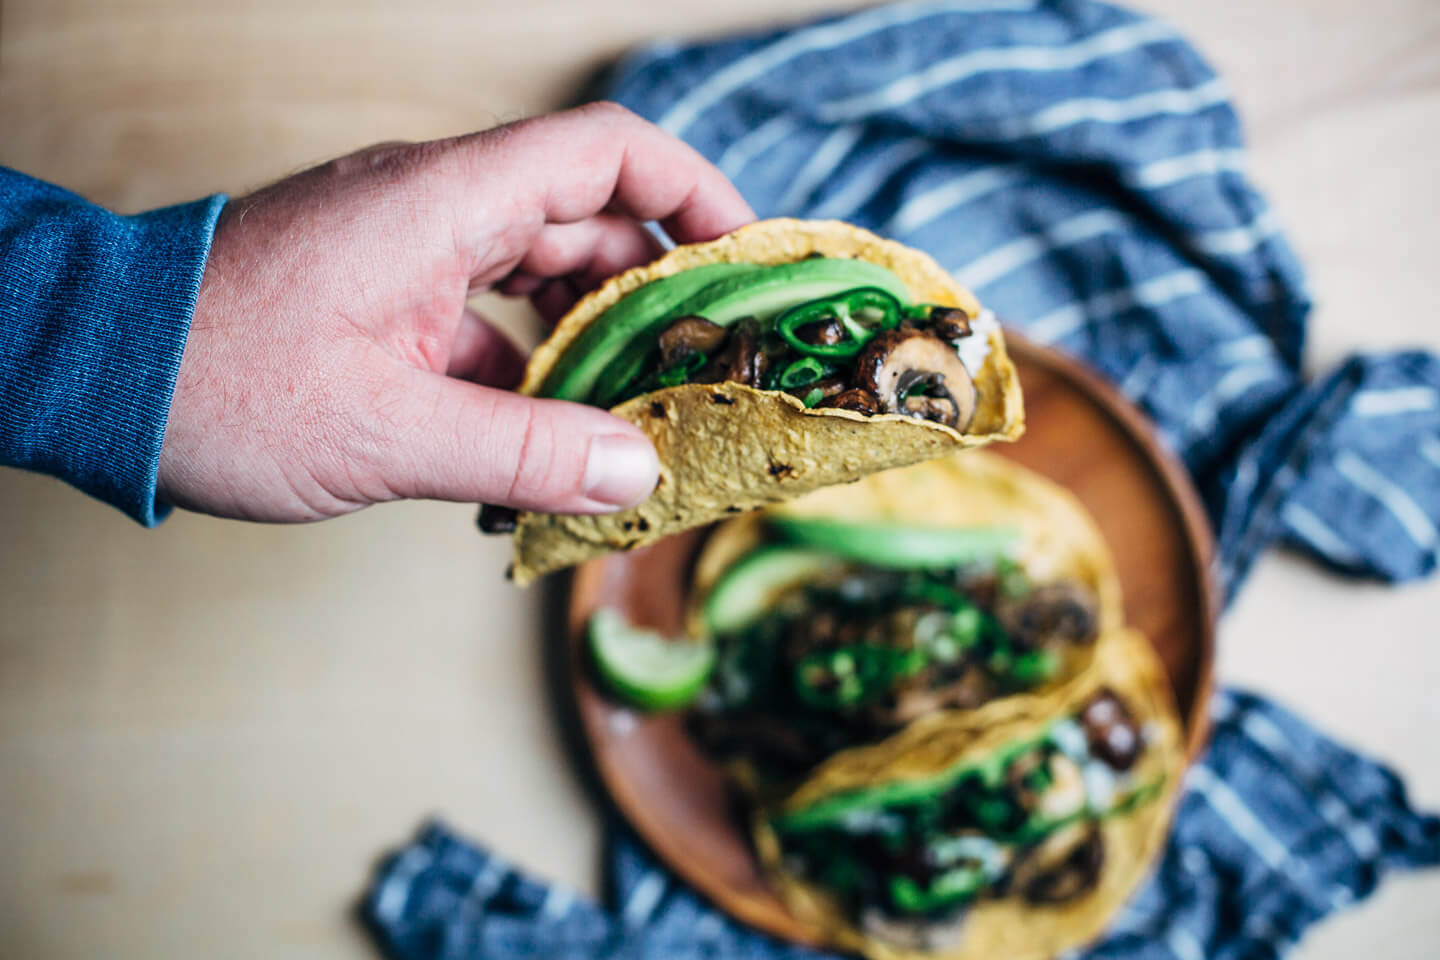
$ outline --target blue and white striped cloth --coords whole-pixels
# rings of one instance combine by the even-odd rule
[[[630,57],[616,70],[611,94],[715,159],[761,214],[843,218],[929,251],[1007,322],[1092,364],[1146,410],[1204,490],[1218,536],[1222,583],[1233,592],[1259,551],[1278,540],[1302,547],[1343,572],[1391,580],[1418,577],[1436,567],[1440,496],[1440,359],[1417,352],[1358,356],[1316,382],[1304,383],[1299,370],[1309,304],[1300,267],[1265,203],[1246,180],[1240,125],[1222,82],[1189,44],[1160,22],[1088,0],[899,3],[800,27],[694,46],[658,45]],[[1277,957],[1316,919],[1369,893],[1387,868],[1440,865],[1440,819],[1412,811],[1394,774],[1321,736],[1295,716],[1251,694],[1218,693],[1213,744],[1188,775],[1172,838],[1154,876],[1086,957],[1180,959]],[[435,823],[382,866],[365,901],[365,917],[387,953],[404,960],[587,958],[770,960],[817,956],[736,926],[667,874],[622,827],[610,855],[612,910],[526,877]]]

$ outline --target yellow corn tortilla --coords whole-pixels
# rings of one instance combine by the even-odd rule
[[[827,945],[860,952],[872,960],[1044,960],[1092,941],[1141,882],[1163,849],[1184,766],[1184,750],[1178,718],[1164,669],[1144,636],[1129,630],[1104,642],[1091,669],[1076,683],[1019,715],[1008,712],[1002,700],[983,707],[964,718],[937,723],[918,722],[882,745],[844,751],[823,764],[778,807],[756,814],[753,839],[769,880],[792,913],[819,933]],[[957,942],[945,949],[924,952],[896,947],[864,933],[825,890],[783,870],[779,840],[768,821],[774,812],[799,810],[833,794],[889,782],[932,777],[1039,732],[1048,721],[1071,714],[1101,686],[1108,686],[1125,702],[1151,740],[1134,769],[1136,784],[1163,776],[1162,792],[1128,814],[1101,821],[1105,860],[1097,886],[1078,899],[1059,905],[1034,905],[1006,898],[979,901],[959,917]]]
[[[896,415],[867,416],[842,409],[807,409],[795,396],[731,383],[671,387],[629,400],[611,411],[641,428],[654,443],[661,464],[659,485],[647,500],[619,513],[584,516],[521,512],[516,521],[512,578],[522,586],[539,576],[617,550],[638,547],[686,529],[880,471],[935,458],[960,449],[1019,437],[1025,427],[1019,381],[998,329],[989,336],[990,353],[975,379],[979,402],[972,423],[963,434],[947,426]],[[680,246],[650,264],[621,273],[578,302],[530,357],[520,391],[534,396],[566,348],[614,303],[646,284],[704,264],[730,262],[775,265],[803,260],[812,254],[863,259],[891,269],[906,286],[913,301],[960,307],[973,317],[981,311],[977,300],[927,255],[842,222],[777,219],[752,223],[712,242]]]
[[[687,621],[688,633],[697,638],[705,632],[699,615],[706,596],[729,567],[764,540],[766,522],[773,517],[819,517],[869,524],[938,528],[1007,527],[1020,534],[1012,554],[1035,584],[1064,579],[1090,587],[1096,598],[1099,637],[1114,635],[1124,624],[1121,588],[1110,551],[1093,519],[1073,494],[1046,478],[998,455],[976,450],[866,476],[857,483],[818,490],[799,499],[729,521],[711,535],[696,562]],[[1050,694],[1089,668],[1099,642],[1067,656],[1066,669],[1048,684],[1026,693],[1003,698],[1014,709],[1024,709],[1026,698]],[[916,722],[944,722],[947,714],[969,711],[940,711]]]

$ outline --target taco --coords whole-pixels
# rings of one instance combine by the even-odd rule
[[[1020,960],[1047,958],[1090,941],[1134,890],[1162,848],[1183,765],[1183,747],[1163,668],[1142,636],[1129,632],[1103,648],[1092,671],[1062,695],[1020,714],[983,709],[969,718],[907,730],[894,742],[837,755],[783,803],[756,814],[756,848],[774,886],[793,913],[822,933],[826,944],[860,951],[874,960],[1005,958]]]
[[[514,531],[513,578],[520,583],[608,552],[640,546],[688,528],[859,477],[996,440],[1017,438],[1024,428],[1019,383],[995,318],[927,255],[843,223],[771,219],[754,223],[712,242],[677,247],[651,264],[624,272],[578,302],[531,357],[520,392],[599,405],[638,425],[654,442],[661,464],[659,484],[647,501],[618,513],[588,516],[482,511],[482,529]]]
[[[838,751],[882,740],[917,722],[934,723],[994,701],[1005,701],[1004,710],[1024,710],[1025,698],[1048,695],[1090,668],[1099,638],[1123,627],[1120,587],[1107,547],[1090,517],[1070,493],[1031,471],[990,453],[972,452],[868,476],[856,484],[822,490],[795,501],[730,521],[713,533],[697,559],[687,632],[714,643],[716,659],[709,690],[697,705],[691,728],[714,756],[747,764],[741,780],[789,780]]]

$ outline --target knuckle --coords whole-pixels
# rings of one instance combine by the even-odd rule
[[[557,501],[579,493],[582,479],[575,463],[565,456],[565,438],[556,421],[542,405],[532,402],[523,404],[523,412],[516,411],[522,418],[519,431],[519,445],[513,462],[507,496],[509,500],[528,505]]]

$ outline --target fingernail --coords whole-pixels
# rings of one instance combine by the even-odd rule
[[[658,474],[659,464],[652,446],[647,440],[627,435],[601,435],[592,439],[588,450],[584,483],[584,493],[590,500],[619,507],[630,506],[647,497],[654,488]]]

